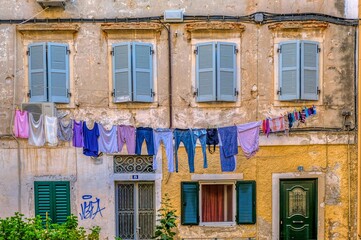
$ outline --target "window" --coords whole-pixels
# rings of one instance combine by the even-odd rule
[[[34,44],[30,44],[28,48],[29,80],[29,90],[28,95],[30,99],[30,102],[46,102],[69,103],[70,92],[69,91],[69,54],[68,45],[59,43],[36,43]]]
[[[35,214],[41,216],[44,221],[47,213],[49,218],[51,218],[53,223],[65,223],[66,219],[70,214],[70,193],[69,182],[65,181],[57,181],[41,182],[36,181],[34,184],[35,198]]]
[[[318,96],[320,92],[318,87],[319,79],[319,54],[320,50],[318,42],[297,40],[295,41],[288,41],[280,43],[278,51],[279,55],[279,88],[277,92],[281,101],[296,100],[318,100]]]
[[[231,224],[235,222],[238,224],[252,224],[256,222],[256,215],[255,181],[240,181],[235,183],[225,183],[216,184],[192,182],[182,182],[181,189],[182,206],[181,213],[181,221],[183,225],[197,225],[200,223],[205,225],[214,224],[222,225],[222,223],[226,223]]]
[[[112,48],[113,86],[113,90],[112,94],[114,102],[153,102],[154,93],[153,82],[153,63],[152,58],[153,53],[152,45],[147,43],[131,43],[114,44]]]
[[[197,44],[195,52],[196,56],[196,99],[198,102],[219,101],[235,101],[238,94],[236,79],[236,55],[238,51],[235,43],[217,42],[210,42],[208,43],[203,43]]]

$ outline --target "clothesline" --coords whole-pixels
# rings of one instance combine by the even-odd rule
[[[153,168],[157,168],[156,156],[161,142],[165,147],[169,172],[178,171],[178,157],[177,152],[180,144],[182,141],[187,153],[190,172],[194,172],[194,159],[196,143],[198,139],[202,148],[204,168],[208,167],[206,152],[206,144],[211,152],[210,146],[213,145],[213,153],[215,150],[215,146],[219,145],[221,165],[222,171],[234,171],[236,167],[236,156],[238,153],[238,145],[242,148],[244,155],[248,158],[252,157],[259,149],[259,132],[262,125],[262,132],[267,135],[272,132],[288,131],[296,121],[305,122],[306,118],[317,113],[314,106],[309,108],[304,108],[299,111],[295,110],[279,117],[267,118],[261,121],[247,123],[243,124],[208,129],[202,128],[175,129],[163,128],[137,127],[126,125],[113,125],[110,130],[105,129],[103,125],[95,122],[92,130],[88,128],[86,122],[72,120],[70,124],[65,124],[62,118],[44,116],[35,121],[33,117],[33,113],[29,113],[29,118],[27,111],[15,110],[14,133],[16,137],[25,138],[29,138],[29,144],[37,146],[43,146],[46,142],[52,146],[57,146],[58,140],[65,141],[72,141],[74,147],[82,147],[84,156],[98,157],[99,152],[108,153],[112,153],[121,152],[124,145],[127,147],[128,154],[141,154],[143,141],[146,142],[148,155],[154,155]]]

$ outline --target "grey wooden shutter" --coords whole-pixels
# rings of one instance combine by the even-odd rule
[[[319,46],[317,42],[307,41],[302,41],[301,46],[301,99],[306,100],[318,100],[318,93],[319,71],[319,51],[318,53]]]
[[[300,97],[300,41],[289,41],[287,42],[280,43],[279,56],[279,100],[293,100],[301,98]]]
[[[223,43],[221,42],[217,44],[217,100],[222,101],[236,101],[236,90],[237,92],[236,85],[236,44],[230,43]]]
[[[256,185],[255,181],[239,181],[236,183],[237,199],[236,201],[237,205],[237,211],[236,220],[237,224],[252,224],[256,223]]]
[[[197,101],[199,102],[216,101],[216,43],[203,43],[196,45],[196,73],[197,95]]]
[[[198,225],[199,221],[199,186],[198,182],[182,182],[181,185],[181,221],[182,225]]]
[[[29,84],[30,102],[44,102],[48,101],[47,92],[47,86],[46,63],[46,43],[36,43],[34,44],[30,44],[28,50],[29,77]]]
[[[47,50],[48,58],[48,78],[49,100],[50,102],[63,103],[69,103],[69,59],[69,53],[67,44],[53,43],[48,43],[48,52]]]
[[[134,101],[145,102],[153,102],[153,90],[154,92],[153,85],[153,60],[152,62],[153,54],[152,45],[145,43],[133,43],[133,73],[134,95]]]
[[[132,101],[132,97],[131,68],[131,43],[123,43],[121,44],[114,44],[112,50],[113,74],[113,102],[125,102]]]

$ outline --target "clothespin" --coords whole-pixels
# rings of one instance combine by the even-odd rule
[[[19,108],[16,104],[16,110],[19,110]]]

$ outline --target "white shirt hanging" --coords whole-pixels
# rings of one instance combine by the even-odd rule
[[[45,126],[45,132],[46,142],[48,142],[48,145],[51,146],[56,146],[58,143],[57,133],[58,127],[58,121],[57,117],[52,117],[46,116],[44,117],[45,121],[44,128]]]
[[[29,145],[39,146],[43,146],[45,143],[45,138],[43,120],[43,115],[41,114],[38,121],[35,121],[32,113],[29,113],[29,137],[28,141]]]

